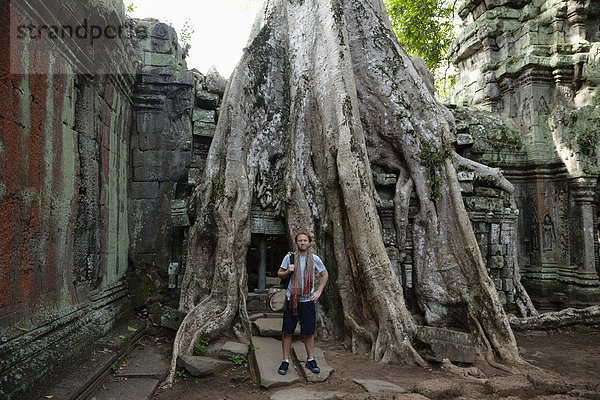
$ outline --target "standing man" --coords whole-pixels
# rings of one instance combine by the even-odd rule
[[[319,373],[320,369],[315,361],[313,352],[314,346],[314,336],[316,321],[315,303],[321,295],[328,279],[328,273],[321,259],[309,251],[312,239],[309,233],[300,230],[295,237],[298,252],[291,254],[294,262],[290,263],[290,254],[285,255],[278,273],[278,278],[284,279],[290,276],[286,294],[287,300],[283,318],[282,337],[283,360],[278,370],[279,375],[286,375],[289,365],[289,358],[293,334],[299,319],[301,326],[301,334],[304,338],[304,342],[307,354],[306,368],[310,369],[313,373]],[[315,271],[319,273],[321,278],[317,290],[314,289]]]

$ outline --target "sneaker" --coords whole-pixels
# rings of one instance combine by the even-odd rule
[[[282,375],[285,375],[287,372],[289,366],[289,362],[283,361],[280,366],[278,370],[278,373]]]
[[[320,368],[317,365],[316,360],[312,359],[314,360],[307,361],[305,366],[309,369],[314,373],[318,373],[320,372]]]

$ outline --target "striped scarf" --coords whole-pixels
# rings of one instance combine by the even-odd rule
[[[313,255],[307,250],[306,259],[306,263],[304,271],[304,282],[302,282],[300,270],[300,257],[298,252],[295,253],[296,267],[291,280],[291,291],[290,300],[292,308],[292,314],[297,316],[298,312],[297,309],[299,301],[301,297],[311,293],[313,284]]]

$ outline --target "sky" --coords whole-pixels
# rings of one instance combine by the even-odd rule
[[[194,32],[190,42],[191,46],[187,60],[188,68],[195,68],[205,75],[212,64],[223,77],[228,78],[242,55],[242,51],[246,44],[256,14],[263,0],[124,0],[126,5],[133,4],[134,10],[130,15],[135,18],[142,18],[153,17],[170,24],[175,28],[179,36],[186,21],[192,27]]]

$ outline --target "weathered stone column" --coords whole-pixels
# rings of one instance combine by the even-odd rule
[[[259,240],[259,259],[260,257],[258,272],[258,290],[266,290],[266,269],[267,245],[265,236],[261,236]]]
[[[586,23],[588,11],[585,1],[577,0],[570,0],[568,4],[567,13],[567,18],[569,27],[567,31],[568,33],[567,38],[569,43],[575,43],[587,40],[586,39]]]
[[[580,177],[572,179],[573,196],[577,213],[580,221],[574,222],[579,225],[577,230],[579,242],[576,247],[581,251],[574,252],[576,264],[576,283],[587,286],[598,286],[600,283],[595,266],[595,255],[594,250],[596,240],[594,226],[596,219],[593,210],[594,193],[597,182],[597,177]]]

